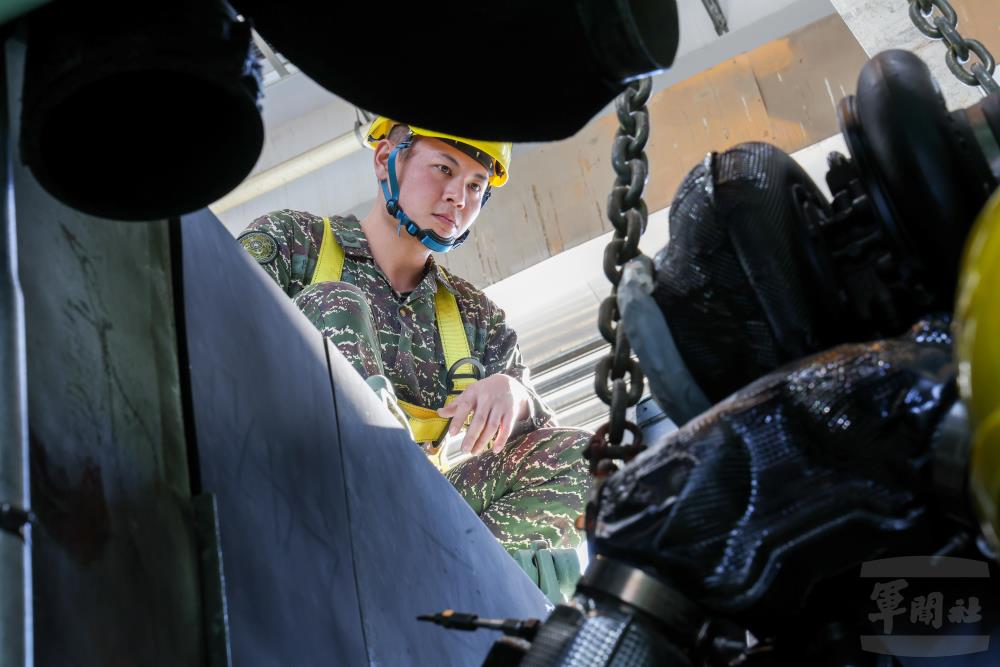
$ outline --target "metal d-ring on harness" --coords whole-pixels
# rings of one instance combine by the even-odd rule
[[[477,358],[469,356],[458,360],[450,367],[447,373],[448,395],[457,395],[462,393],[469,383],[464,383],[460,386],[455,380],[467,380],[478,381],[483,379],[486,375],[485,368]],[[472,372],[460,373],[461,367],[466,364],[472,365]]]
[[[959,81],[969,86],[980,87],[985,95],[1000,91],[1000,84],[993,77],[996,67],[996,60],[992,53],[978,40],[963,37],[958,30],[958,18],[955,10],[948,0],[909,0],[909,17],[919,31],[930,38],[943,40],[948,46],[946,62],[949,69]],[[977,60],[970,63],[971,55],[975,55]]]
[[[605,274],[613,286],[611,295],[604,300],[599,309],[598,326],[602,335],[611,345],[610,353],[600,360],[596,369],[595,390],[599,398],[610,406],[609,422],[598,429],[583,454],[590,464],[590,472],[599,478],[616,470],[612,460],[630,460],[644,448],[639,428],[625,419],[626,408],[637,404],[643,394],[644,378],[639,365],[631,356],[631,349],[622,324],[617,298],[618,287],[626,263],[640,255],[639,240],[646,227],[648,214],[642,195],[648,175],[648,162],[644,149],[649,137],[649,115],[646,104],[651,93],[652,81],[648,77],[634,82],[616,99],[616,109],[620,125],[615,137],[612,152],[612,165],[616,173],[614,185],[608,200],[607,215],[614,228],[613,238],[605,249],[603,265]],[[634,436],[631,444],[621,445],[626,429]]]
[[[485,367],[476,357],[465,357],[452,364],[447,373],[448,396],[452,397],[460,394],[472,383],[483,379],[486,375]],[[448,419],[447,424],[438,438],[427,448],[429,453],[433,455],[437,453],[443,441],[446,437],[451,424],[452,419]],[[471,372],[458,372],[467,364],[472,367]]]

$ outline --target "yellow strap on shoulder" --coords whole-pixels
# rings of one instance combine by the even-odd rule
[[[442,344],[446,366],[449,370],[458,361],[471,355],[468,340],[455,297],[444,285],[438,284],[435,299],[435,312],[437,325]],[[400,401],[400,405],[409,417],[410,425],[416,442],[437,442],[441,438],[450,421],[437,415],[436,410]],[[461,392],[475,380],[470,378],[456,380],[454,391]],[[473,370],[470,364],[466,364],[457,372],[472,374]],[[458,393],[447,396],[445,403],[451,402]],[[444,270],[439,266],[439,272]],[[436,449],[431,454],[438,453]]]
[[[455,296],[446,288],[439,284],[435,296],[435,315],[444,353],[446,366],[449,370],[457,361],[471,356],[468,340]],[[324,230],[316,265],[310,284],[315,283],[337,281],[341,279],[345,257],[344,252],[333,234],[329,218],[324,218]],[[434,409],[416,405],[399,400],[399,405],[407,413],[415,441],[419,443],[439,441],[449,423],[448,419],[440,417]],[[462,378],[455,381],[454,392],[461,392],[476,380],[469,378]],[[469,363],[456,372],[471,375],[473,371]],[[456,394],[447,396],[446,404],[452,400]],[[440,446],[429,453],[436,456]],[[442,467],[443,462],[439,460],[438,467]],[[438,270],[444,273],[444,269],[439,266]]]
[[[341,279],[344,262],[344,252],[332,232],[329,218],[324,218],[324,229],[317,261],[310,284],[325,282],[335,282]]]
[[[454,364],[460,360],[471,356],[468,339],[455,296],[444,285],[438,284],[435,299],[436,320],[444,352],[446,367],[450,370]],[[455,393],[463,391],[476,380],[470,378],[461,378],[456,380],[454,389]],[[470,364],[465,364],[455,372],[462,374],[473,374],[474,370]],[[438,269],[446,278],[448,274],[439,265]],[[453,395],[447,399],[446,403],[452,399]]]

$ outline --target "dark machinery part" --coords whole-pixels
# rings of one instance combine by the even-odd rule
[[[1000,181],[997,158],[997,143],[1000,139],[1000,91],[969,108],[948,113],[938,88],[924,62],[907,51],[888,51],[875,58],[863,69],[859,79],[857,95],[843,99],[839,109],[841,127],[851,153],[855,174],[868,198],[863,205],[879,225],[879,231],[900,276],[925,286],[927,302],[917,306],[952,310],[961,252],[971,224]],[[840,189],[834,193],[835,212],[840,198],[850,185],[839,182]]]
[[[609,424],[602,425],[595,433],[585,449],[583,455],[588,462],[591,475],[602,477],[618,469],[613,462],[617,460],[627,462],[633,459],[646,448],[643,442],[643,432],[635,423],[625,422],[626,430],[631,434],[632,440],[626,444],[612,444],[609,440]]]
[[[674,665],[681,667],[691,664],[680,650],[666,637],[654,621],[645,618],[626,605],[602,598],[593,598],[577,595],[570,604],[558,606],[542,626],[530,649],[519,664],[523,667],[548,667],[552,665],[613,665],[617,667],[653,667],[657,665]]]
[[[662,665],[681,667],[703,664],[737,665],[747,652],[757,649],[757,642],[741,628],[733,624],[709,619],[702,608],[673,588],[640,569],[618,561],[597,556],[580,581],[574,598],[567,604],[559,605],[542,626],[522,660],[503,664],[518,664],[522,667],[550,667],[554,665],[585,665],[623,667],[651,667]]]
[[[711,20],[714,28],[717,35],[721,36],[729,32],[728,22],[725,13],[719,4],[718,0],[701,0]]]
[[[790,156],[768,144],[744,144],[711,156],[690,172],[678,190],[671,209],[671,242],[655,257],[656,283],[652,292],[670,335],[651,337],[673,343],[686,369],[672,369],[671,376],[692,377],[710,404],[781,365],[841,343],[899,335],[924,313],[952,311],[961,248],[974,218],[1000,180],[1000,92],[967,109],[948,112],[927,67],[918,57],[901,50],[876,55],[861,72],[857,95],[844,99],[838,112],[852,158],[831,154],[827,179],[834,198],[830,203]],[[661,406],[680,424],[693,415],[682,409],[686,395],[660,387]],[[657,369],[678,356],[644,351],[639,362]],[[636,316],[643,314],[641,290],[637,294]],[[635,329],[647,326],[639,320],[625,324]]]
[[[667,389],[681,396],[664,397],[660,404],[679,425],[741,387],[778,366],[828,346],[833,339],[819,321],[826,313],[816,295],[815,281],[801,281],[808,268],[802,254],[803,234],[793,195],[798,185],[817,198],[823,196],[805,173],[787,154],[766,143],[747,143],[708,157],[690,172],[677,190],[670,212],[671,242],[653,258],[656,270],[652,297],[671,336],[657,336],[638,358],[645,367],[658,338],[673,342],[687,371],[671,371],[670,382],[683,381]],[[669,365],[678,355],[667,355],[660,366]],[[645,327],[643,321],[629,322],[632,329]],[[681,415],[675,410],[690,405]],[[659,382],[649,385],[657,391]]]
[[[642,306],[657,303],[667,337],[655,333],[639,347],[656,348],[656,338],[674,343],[675,354],[660,354],[661,363],[679,358],[707,400],[717,404],[604,480],[597,492],[587,524],[594,559],[572,602],[549,616],[520,664],[568,665],[574,646],[620,646],[622,613],[649,621],[656,637],[681,653],[668,664],[891,664],[893,659],[859,650],[857,637],[873,631],[860,607],[870,598],[859,586],[858,567],[873,559],[916,554],[972,554],[976,524],[968,495],[968,426],[958,401],[948,319],[932,313],[952,311],[959,254],[974,217],[1000,180],[1000,94],[967,109],[948,113],[924,64],[909,53],[889,52],[872,59],[861,75],[857,96],[840,105],[841,123],[852,158],[832,154],[827,179],[835,198],[830,203],[789,156],[766,144],[745,144],[705,159],[680,186],[671,210],[671,243],[657,256],[654,288],[639,261],[626,273],[624,318],[652,312]],[[669,412],[698,394],[687,389],[660,403],[679,424],[695,415]],[[613,647],[587,664],[625,665]],[[587,632],[585,621],[607,619],[602,633]],[[691,607],[682,617],[701,627],[683,627],[675,613]],[[740,635],[745,628],[766,642]],[[636,318],[633,329],[650,326]]]
[[[477,5],[447,0],[431,7],[421,4],[383,3],[376,6],[352,3],[314,3],[301,0],[279,4],[265,0],[237,0],[233,3],[242,14],[251,18],[260,34],[316,82],[361,108],[417,125],[471,137],[517,141],[550,141],[571,136],[624,89],[626,81],[671,65],[679,42],[676,0],[553,0],[541,3],[529,0]],[[469,84],[462,96],[451,98],[448,106],[439,104],[441,58],[448,59],[452,78]],[[341,54],[364,54],[366,67],[343,68]],[[553,113],[552,106],[538,101],[559,99],[559,113]]]
[[[616,100],[616,112],[619,122],[612,148],[612,165],[616,174],[607,205],[607,215],[615,231],[605,250],[603,260],[604,273],[612,285],[611,294],[601,302],[598,312],[598,328],[602,336],[611,346],[608,354],[601,358],[595,369],[594,387],[597,397],[609,406],[609,421],[598,429],[584,453],[592,475],[602,476],[615,469],[613,459],[629,459],[641,451],[640,432],[635,424],[626,420],[626,410],[641,400],[645,383],[640,365],[633,359],[625,328],[622,324],[617,292],[625,264],[640,255],[639,240],[648,223],[648,214],[643,194],[648,175],[648,161],[645,150],[650,131],[648,103],[653,81],[647,77],[631,84]],[[622,446],[625,430],[632,431],[634,443]]]
[[[249,17],[272,44],[317,82],[360,107],[422,126],[478,138],[530,141],[562,139],[575,133],[631,80],[672,65],[679,38],[676,0],[559,0],[543,3],[519,1],[501,8],[447,2],[433,7],[388,3],[374,12],[369,5],[296,3],[280,6],[264,0],[237,0],[239,15],[222,0],[147,4],[115,0],[91,6],[63,0],[38,9],[28,17],[29,45],[21,143],[23,158],[43,187],[60,201],[91,215],[120,220],[152,220],[194,211],[220,198],[247,177],[263,146],[260,68],[252,43]],[[437,101],[442,57],[461,69],[450,75],[468,83],[468,92],[442,107]],[[340,54],[365,53],[366,68],[344,68]],[[559,98],[562,112],[557,114],[537,100]]]
[[[449,609],[436,614],[418,616],[416,620],[428,622],[450,629],[473,631],[480,629],[487,629],[500,631],[509,636],[530,640],[535,637],[540,622],[536,619],[497,619],[483,618],[474,614],[458,612]]]
[[[140,664],[152,667],[204,664],[209,650],[205,592],[212,576],[199,556],[202,546],[195,531],[178,388],[179,367],[171,290],[170,244],[166,221],[135,225],[104,224],[57,203],[19,163],[14,169],[19,249],[22,259],[43,251],[45,261],[22,261],[19,268],[24,294],[26,341],[31,508],[37,519],[31,526],[31,594],[34,660],[37,665],[97,665]]]
[[[250,24],[238,18],[223,0],[183,0],[167,3],[142,3],[115,0],[93,4],[59,0],[28,16],[28,41],[20,143],[22,158],[40,184],[53,196],[76,209],[95,216],[123,220],[153,220],[197,210],[219,199],[242,181],[255,165],[263,144],[263,123],[259,109],[261,86],[259,65],[252,49]]]
[[[711,404],[684,361],[658,304],[652,297],[655,286],[653,261],[644,254],[626,263],[618,288],[617,301],[626,337],[638,358],[648,382],[652,397],[664,419],[676,430],[676,424],[682,424],[708,409]],[[637,406],[637,416],[643,411],[643,400]]]
[[[873,633],[859,608],[869,599],[857,569],[864,562],[899,555],[960,553],[969,542],[960,535],[975,523],[968,501],[942,509],[940,491],[954,501],[956,491],[936,474],[942,450],[954,450],[956,389],[947,318],[924,320],[903,337],[864,344],[845,345],[792,364],[747,386],[609,477],[601,487],[590,545],[595,555],[571,602],[558,608],[541,627],[519,665],[724,665],[751,664],[884,665],[886,658],[859,651],[857,636]]]
[[[0,503],[0,530],[12,535],[16,535],[23,543],[24,540],[24,528],[36,520],[33,513],[7,503]]]
[[[957,396],[947,319],[924,320],[903,338],[837,347],[761,378],[719,404],[608,480],[598,500],[597,525],[591,539],[596,553],[646,567],[716,615],[741,620],[758,636],[771,636],[796,617],[810,591],[824,579],[874,557],[896,553],[932,553],[951,538],[955,523],[938,511],[929,460],[935,433]]]
[[[392,418],[359,375],[258,266],[210,212],[205,211],[174,222],[176,297],[183,307],[185,369],[191,393],[193,456],[200,468],[202,492],[216,495],[225,575],[233,665],[319,664],[334,656],[344,664],[431,664],[443,661],[461,665],[482,659],[492,642],[488,634],[442,645],[446,630],[415,621],[429,609],[468,608],[491,617],[538,617],[545,613],[545,597],[512,560],[473,511]],[[420,554],[437,554],[432,565]]]

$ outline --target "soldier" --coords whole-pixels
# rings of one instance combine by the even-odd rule
[[[437,444],[446,428],[452,436],[465,429],[461,450],[473,456],[444,473],[510,553],[544,541],[548,547],[575,547],[580,541],[573,523],[584,507],[587,481],[581,454],[591,434],[578,429],[559,428],[533,388],[518,349],[516,333],[506,324],[504,312],[470,283],[443,270],[430,252],[447,252],[461,244],[492,191],[507,182],[511,153],[510,143],[476,141],[405,125],[380,116],[370,126],[366,141],[374,151],[374,166],[380,190],[374,206],[361,221],[352,216],[327,218],[286,209],[258,218],[237,238],[325,336],[331,340],[410,431],[416,442]],[[449,368],[469,372],[468,356],[480,363],[484,372],[481,380],[461,380],[449,398]]]

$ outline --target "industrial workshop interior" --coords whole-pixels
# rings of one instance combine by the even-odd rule
[[[574,0],[353,4],[296,0],[175,0],[171,2],[0,0],[0,169],[3,185],[0,267],[0,667],[462,666],[535,667],[1000,666],[1000,16],[997,0]]]

